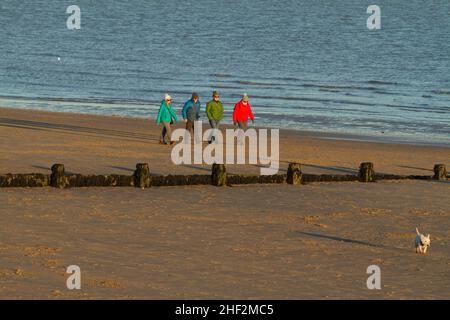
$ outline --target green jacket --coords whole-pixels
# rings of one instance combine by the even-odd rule
[[[219,121],[217,120],[222,120],[223,116],[224,110],[223,104],[219,101],[217,102],[213,100],[212,100],[208,102],[206,106],[206,113],[209,120],[214,120]]]
[[[176,123],[178,119],[173,109],[172,105],[168,106],[167,105],[164,99],[161,103],[161,105],[156,119],[156,123],[159,124],[162,122],[168,122],[170,123],[173,118]]]

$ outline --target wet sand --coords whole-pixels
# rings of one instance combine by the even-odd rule
[[[450,183],[431,181],[384,181],[376,183],[320,183],[298,186],[279,185],[239,186],[220,188],[209,186],[152,188],[144,190],[129,188],[83,188],[64,190],[48,188],[22,189],[0,189],[0,256],[0,299],[42,298],[47,299],[119,299],[314,299],[381,299],[450,298]],[[113,173],[130,174],[137,162],[148,162],[154,174],[181,173],[189,174],[210,172],[209,166],[175,166],[170,161],[170,147],[158,145],[159,130],[151,120],[0,109],[0,173],[49,172],[49,167],[56,162],[65,163],[67,171],[79,173]],[[354,173],[361,161],[373,161],[377,172],[430,175],[434,163],[449,163],[450,148],[322,139],[321,135],[283,130],[280,134],[280,157],[284,171],[289,161],[301,161],[305,173]],[[427,256],[415,254],[413,244],[416,226],[425,233],[431,233],[432,245]],[[82,291],[67,291],[65,268],[74,264],[80,266],[82,274]],[[381,267],[382,290],[368,290],[366,268],[374,264]],[[252,166],[230,166],[230,172],[257,173],[259,168]]]

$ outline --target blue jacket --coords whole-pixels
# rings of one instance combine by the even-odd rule
[[[177,117],[172,107],[172,105],[168,106],[167,105],[165,101],[166,100],[163,100],[160,107],[156,121],[157,123],[158,124],[162,122],[170,122],[173,120],[172,119],[176,122],[178,121]]]
[[[185,103],[183,107],[182,112],[183,119],[187,119],[191,121],[195,121],[199,119],[200,117],[199,113],[200,113],[201,104],[199,100],[195,104],[192,98]],[[188,110],[192,108],[194,109],[192,110]]]

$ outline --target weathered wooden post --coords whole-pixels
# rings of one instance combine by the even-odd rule
[[[212,185],[217,186],[226,186],[227,184],[227,177],[226,168],[224,164],[220,164],[214,163],[212,166],[212,172],[211,177],[212,181]]]
[[[134,183],[135,187],[138,187],[142,189],[147,188],[151,186],[151,178],[148,164],[146,163],[139,163],[137,164],[136,165],[136,169],[134,173]]]
[[[54,164],[51,168],[52,174],[51,172],[50,181],[50,186],[57,188],[62,188],[66,187],[67,181],[65,175],[65,169],[63,164]]]
[[[297,185],[301,184],[302,180],[301,164],[299,163],[289,163],[287,173],[286,183],[293,185]]]
[[[375,182],[375,176],[374,167],[373,163],[369,162],[365,162],[360,164],[359,173],[359,181],[362,182]]]
[[[444,164],[435,164],[434,169],[434,174],[433,179],[438,180],[447,180],[447,176],[446,165]]]

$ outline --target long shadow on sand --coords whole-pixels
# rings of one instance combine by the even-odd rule
[[[307,167],[324,170],[334,171],[342,173],[350,174],[354,174],[358,173],[358,170],[357,169],[339,166],[324,166],[309,164],[302,164],[303,167]]]
[[[408,166],[400,165],[399,167],[403,168],[412,169],[425,171],[429,172],[433,172],[433,170],[431,169],[424,168],[418,167]]]
[[[348,243],[362,245],[370,247],[384,249],[397,251],[410,252],[410,251],[403,248],[394,247],[371,243],[367,241],[356,240],[354,239],[345,238],[337,236],[321,234],[317,233],[307,232],[297,231],[296,233],[301,235],[331,240]]]
[[[159,139],[148,135],[124,131],[109,129],[104,129],[80,126],[36,121],[5,118],[0,118],[0,126],[10,127],[33,130],[59,130],[64,131],[67,133],[75,133],[77,134],[84,133],[108,136],[111,137],[117,137],[127,139],[136,140],[140,142],[147,142],[150,140],[159,141]]]
[[[38,165],[32,165],[31,167],[44,170],[47,170],[51,172],[51,168],[49,167]],[[70,171],[65,170],[66,175],[67,174],[71,174],[69,175],[76,174]]]
[[[110,166],[110,168],[115,169],[116,169],[120,170],[134,173],[135,170],[134,169],[120,166]]]

